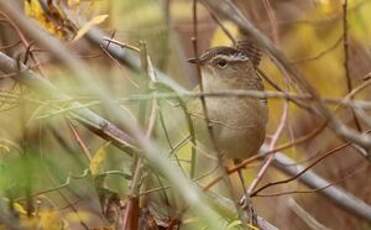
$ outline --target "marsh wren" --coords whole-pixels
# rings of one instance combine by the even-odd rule
[[[208,116],[212,129],[217,147],[224,157],[236,161],[243,160],[257,153],[264,141],[265,137],[265,131],[268,118],[268,109],[266,100],[252,97],[206,97],[205,102]],[[260,52],[251,45],[242,43],[238,43],[237,47],[229,47],[225,46],[212,48],[206,51],[197,59],[190,59],[189,62],[196,63],[200,66],[202,73],[202,81],[204,93],[216,93],[224,91],[239,90],[253,90],[264,91],[264,86],[262,80],[258,74],[256,68],[260,60]],[[203,112],[199,106],[196,110],[196,114],[203,116]]]

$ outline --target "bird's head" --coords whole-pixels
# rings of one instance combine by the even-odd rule
[[[220,85],[225,85],[229,88],[246,88],[247,84],[253,83],[261,80],[256,73],[256,61],[250,53],[242,49],[232,47],[222,46],[220,47],[215,47],[207,50],[198,58],[192,58],[187,60],[191,63],[200,65],[202,71],[203,79],[205,82],[205,87],[212,86],[210,87],[224,88]]]

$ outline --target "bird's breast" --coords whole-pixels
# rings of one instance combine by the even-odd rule
[[[268,112],[266,104],[261,100],[253,98],[208,98],[206,102],[209,118],[212,125],[215,138],[218,149],[228,158],[235,159],[245,159],[252,155],[257,153],[265,138],[265,128],[267,121]]]

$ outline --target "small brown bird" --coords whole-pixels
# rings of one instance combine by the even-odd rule
[[[206,97],[205,99],[208,115],[214,134],[216,147],[221,151],[224,157],[236,161],[243,160],[257,153],[264,141],[265,137],[265,131],[268,118],[267,100],[250,97],[227,97]],[[263,91],[264,88],[262,80],[257,73],[256,68],[260,60],[260,53],[252,46],[248,44],[240,43],[236,48],[223,46],[212,48],[206,51],[197,59],[190,59],[190,63],[198,63],[200,65],[202,73],[202,82],[205,93],[215,93],[236,90],[254,90]],[[197,116],[204,116],[202,108],[199,104],[192,112]]]
[[[257,153],[264,141],[266,126],[268,119],[268,113],[267,100],[250,97],[206,97],[205,102],[209,123],[212,127],[215,144],[218,151],[222,154],[224,158],[232,160],[236,164],[245,159]],[[237,90],[251,90],[264,91],[264,86],[262,80],[258,74],[256,68],[260,61],[261,56],[259,50],[248,42],[239,42],[236,47],[218,47],[212,48],[206,51],[197,59],[190,59],[189,62],[199,64],[202,72],[202,81],[204,93],[214,93]],[[209,138],[205,138],[205,130],[206,124],[202,105],[198,99],[198,104],[194,104],[191,109],[193,117],[202,118],[203,128],[200,122],[195,120],[196,132],[196,136],[199,142],[206,146],[213,144]],[[257,224],[255,212],[246,190],[245,185],[241,171],[239,171],[239,176],[242,184],[246,199],[242,199],[242,209],[248,210],[249,220],[252,224]],[[206,164],[210,165],[209,161],[201,161],[198,169],[205,170]]]

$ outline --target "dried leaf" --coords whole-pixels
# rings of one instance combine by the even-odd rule
[[[39,1],[37,0],[31,0],[29,1],[25,1],[25,5],[24,10],[26,15],[31,17],[35,19],[38,23],[50,33],[59,37],[63,37],[64,36],[63,31],[58,28],[52,21],[50,21],[42,8]],[[49,9],[57,12],[57,10],[53,8],[54,9]],[[58,14],[58,17],[62,16]],[[57,16],[55,13],[54,16]],[[63,19],[59,19],[62,20],[63,22]]]
[[[108,15],[100,15],[98,16],[97,16],[92,19],[87,23],[80,28],[75,37],[73,40],[74,42],[78,40],[84,36],[92,27],[98,25],[102,23],[107,19]]]
[[[26,215],[27,213],[27,212],[22,205],[18,203],[14,203],[13,207],[15,211],[19,214]]]

